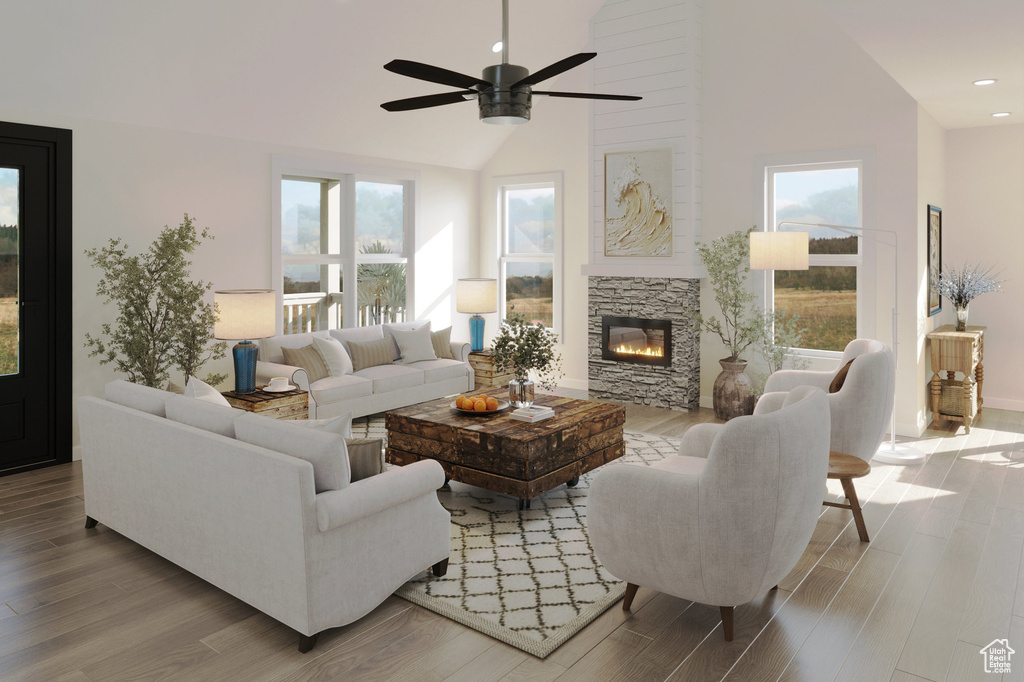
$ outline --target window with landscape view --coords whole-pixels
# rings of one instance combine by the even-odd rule
[[[550,328],[557,328],[561,303],[557,294],[560,290],[560,254],[561,230],[560,177],[545,176],[548,180],[501,185],[498,192],[501,254],[499,260],[499,294],[503,318],[513,311],[525,315],[528,321],[541,324]]]
[[[362,179],[352,175],[343,175],[337,179],[286,176],[281,179],[281,263],[284,306],[284,333],[291,333],[356,325],[368,325],[405,320],[410,294],[406,285],[409,262],[406,252],[412,218],[410,208],[411,182]]]
[[[19,190],[20,174],[17,168],[0,168],[0,375],[15,374],[19,372],[19,308],[18,304],[19,286],[19,234],[18,229],[20,214]]]
[[[776,309],[800,316],[800,326],[804,329],[800,346],[805,349],[842,352],[848,342],[857,337],[858,269],[861,263],[860,240],[857,236],[838,229],[779,224],[785,221],[855,227],[861,226],[861,165],[857,162],[769,167],[767,172],[769,229],[788,231],[807,231],[809,235],[810,268],[805,271],[774,271],[769,299]]]

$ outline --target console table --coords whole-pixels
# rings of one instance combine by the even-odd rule
[[[246,394],[238,394],[233,391],[221,392],[232,407],[282,420],[302,420],[308,418],[308,391],[296,389],[282,392],[268,392],[259,387],[254,393]]]
[[[987,326],[967,326],[966,330],[958,332],[950,323],[939,328],[926,335],[930,345],[930,355],[933,374],[930,384],[933,424],[935,428],[940,420],[960,421],[964,424],[966,433],[970,432],[971,423],[983,406],[982,389],[983,377],[984,334]],[[942,371],[946,371],[946,379],[941,378]],[[962,379],[957,379],[957,373],[962,374]]]

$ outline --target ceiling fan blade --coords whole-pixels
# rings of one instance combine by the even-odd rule
[[[637,101],[643,98],[639,96],[586,93],[558,92],[533,90],[532,95],[542,95],[555,97],[589,99],[612,100],[627,101]]]
[[[388,102],[381,104],[382,108],[390,112],[420,109],[467,101],[475,97],[468,97],[478,95],[474,89],[455,92],[415,97]]]
[[[579,53],[563,59],[540,70],[513,84],[512,89],[521,86],[533,85],[553,77],[582,64],[596,57],[597,53]]]
[[[485,88],[492,87],[491,83],[480,79],[438,67],[413,61],[396,59],[384,65],[385,69],[397,74],[426,81],[448,86],[466,88],[481,87]]]

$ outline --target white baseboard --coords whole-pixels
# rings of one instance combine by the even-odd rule
[[[1024,412],[1024,400],[1017,400],[1002,398],[991,398],[984,395],[984,407],[1003,410]]]
[[[713,398],[710,396],[701,396],[699,399],[699,406],[703,408],[713,409]]]
[[[81,460],[82,456],[82,449],[80,445],[76,446],[73,446],[72,451],[72,461],[76,461]]]
[[[589,386],[588,380],[563,379],[558,382],[559,387],[575,390],[587,391]]]

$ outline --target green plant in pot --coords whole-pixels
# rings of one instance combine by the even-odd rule
[[[534,382],[530,380],[530,371],[536,372],[539,384],[544,388],[550,390],[561,375],[561,356],[554,347],[558,340],[553,331],[539,324],[528,324],[525,315],[514,312],[514,305],[512,311],[502,323],[493,343],[492,356],[496,370],[513,374],[514,378],[509,384],[509,400],[516,408],[532,405],[535,395]]]
[[[748,290],[747,283],[749,272],[749,234],[756,226],[749,230],[732,232],[708,243],[698,243],[697,252],[708,273],[714,298],[722,317],[697,314],[693,320],[700,330],[717,335],[730,355],[719,360],[722,370],[715,381],[713,391],[713,404],[716,417],[722,420],[753,413],[755,392],[751,378],[745,372],[748,363],[741,355],[752,345],[770,346],[771,325],[766,325],[763,314],[755,305],[755,296]]]
[[[121,239],[111,239],[103,249],[89,249],[84,254],[102,274],[95,291],[105,304],[114,304],[117,314],[114,324],[104,323],[98,336],[86,334],[85,348],[91,348],[90,357],[99,356],[101,365],[111,363],[132,382],[161,388],[167,384],[171,368],[178,368],[187,378],[195,375],[206,361],[225,357],[226,343],[209,344],[216,316],[215,304],[203,300],[212,284],[190,279],[191,262],[188,258],[206,237],[213,239],[206,228],[198,232],[191,218],[186,213],[179,227],[166,227],[142,255],[129,255]],[[223,381],[227,375],[217,374],[205,377],[205,382],[215,385]]]

